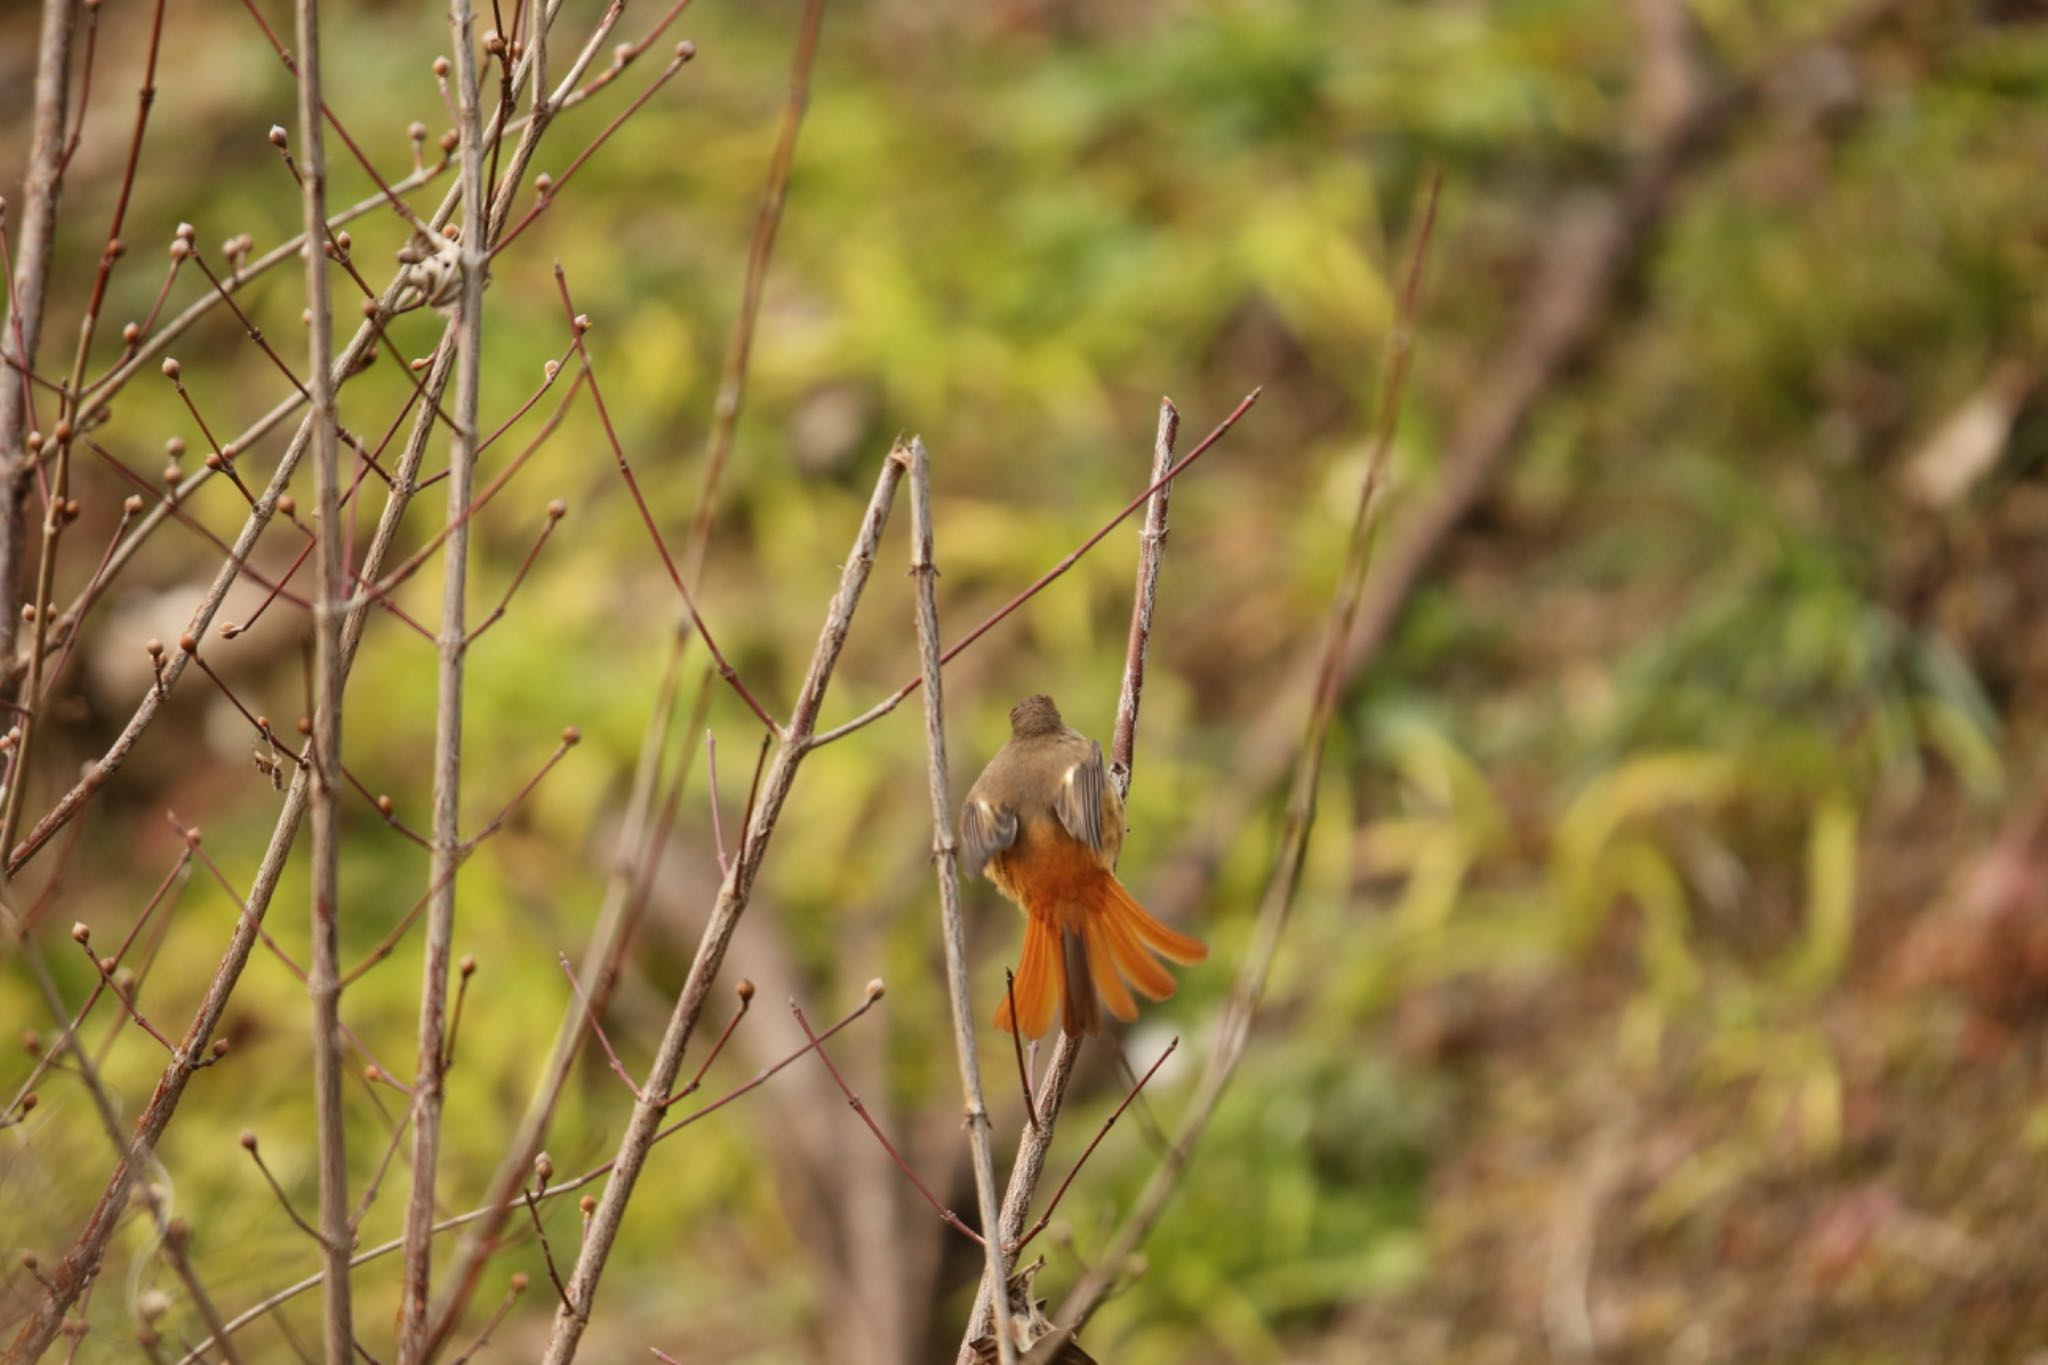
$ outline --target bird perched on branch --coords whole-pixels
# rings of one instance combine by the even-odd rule
[[[983,873],[1027,914],[1027,926],[1011,998],[998,1005],[995,1026],[1036,1038],[1049,1029],[1056,1003],[1062,1003],[1062,1029],[1075,1038],[1100,1031],[1099,999],[1121,1021],[1136,1017],[1131,988],[1156,1001],[1174,993],[1174,979],[1156,958],[1190,965],[1206,958],[1205,945],[1156,921],[1117,880],[1112,870],[1124,836],[1123,805],[1106,774],[1100,746],[1065,725],[1051,697],[1036,694],[1011,709],[1012,736],[967,793],[959,824],[961,868],[967,876]]]

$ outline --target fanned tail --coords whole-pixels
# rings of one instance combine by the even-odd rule
[[[997,1004],[995,1027],[1034,1038],[1043,1036],[1052,1024],[1057,1003],[1064,1033],[1077,1038],[1100,1031],[1103,1007],[1118,1020],[1132,1021],[1138,1013],[1132,990],[1156,1002],[1174,995],[1176,983],[1159,958],[1185,965],[1204,961],[1208,950],[1199,940],[1165,926],[1148,914],[1107,869],[1096,869],[1076,889],[1070,881],[1056,904],[1027,911],[1024,943],[1009,997]]]
[[[1183,965],[1201,962],[1208,953],[1201,941],[1168,928],[1148,914],[1112,874],[1105,870],[1089,883],[1083,896],[1084,930],[1096,990],[1111,1013],[1125,1022],[1135,1018],[1137,1010],[1130,988],[1155,1001],[1169,998],[1176,989],[1172,975],[1158,961],[1159,956]]]
[[[1206,959],[1208,949],[1200,940],[1170,928],[1153,918],[1112,874],[1105,872],[1097,885],[1099,891],[1089,908],[1100,912],[1107,923],[1135,948],[1141,946],[1179,965],[1193,965]],[[1142,953],[1119,953],[1119,965]]]

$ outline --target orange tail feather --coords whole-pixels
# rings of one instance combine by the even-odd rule
[[[1155,954],[1185,965],[1203,960],[1208,950],[1200,941],[1170,929],[1151,917],[1111,873],[1105,870],[1089,882],[1081,898],[1093,968],[1093,978],[1104,1002],[1119,1019],[1134,1019],[1137,1010],[1125,983],[1154,1001],[1166,999],[1176,991],[1173,977],[1160,963]]]
[[[1153,1000],[1164,1000],[1175,992],[1175,980],[1158,958],[1189,965],[1204,960],[1208,950],[1199,940],[1166,927],[1147,913],[1107,869],[1086,865],[1045,886],[1037,882],[1018,888],[1027,908],[1024,942],[1011,993],[995,1010],[995,1027],[1035,1038],[1045,1035],[1058,1009],[1064,1031],[1074,1038],[1099,1031],[1101,1006],[1121,1021],[1133,1020],[1138,1012],[1131,988]]]
[[[1023,1035],[1034,1038],[1042,1036],[1050,1025],[1059,990],[1060,974],[1055,967],[1062,956],[1056,932],[1048,919],[1037,915],[1028,915],[1019,965],[1008,995],[998,1005],[994,1019],[995,1027],[1005,1031],[1020,1031]],[[1012,1014],[1012,999],[1015,1003],[1015,1019]]]
[[[1192,965],[1207,959],[1207,948],[1200,940],[1172,929],[1152,917],[1112,875],[1105,878],[1116,906],[1110,913],[1140,941],[1160,956],[1181,965]]]
[[[1101,1001],[1117,1019],[1128,1022],[1136,1017],[1137,1008],[1119,972],[1122,962],[1121,956],[1110,935],[1105,917],[1092,914],[1084,923],[1084,932],[1095,991],[1099,993]]]
[[[1167,999],[1175,993],[1176,985],[1172,976],[1142,943],[1128,920],[1119,910],[1100,916],[1103,941],[1110,951],[1117,968],[1135,989],[1154,1001]]]

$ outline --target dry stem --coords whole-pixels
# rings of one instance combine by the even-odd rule
[[[817,715],[872,565],[877,545],[904,468],[899,452],[893,451],[883,463],[877,485],[821,629],[819,640],[787,724],[782,729],[749,824],[741,835],[736,859],[724,883],[641,1093],[646,1096],[667,1096],[672,1089],[688,1042],[739,921],[749,903],[753,883],[802,759],[810,748]],[[544,1359],[548,1365],[564,1365],[573,1358],[587,1325],[597,1285],[623,1220],[625,1208],[665,1112],[662,1100],[637,1102],[620,1146],[614,1171],[592,1219],[569,1284],[570,1306],[559,1311]]]
[[[78,6],[71,0],[45,0],[38,43],[30,156],[5,329],[0,336],[0,352],[11,354],[25,372],[33,369],[39,342],[63,181],[71,51]],[[21,593],[18,575],[26,539],[28,500],[37,462],[25,447],[31,401],[28,381],[0,374],[0,656],[13,656]]]
[[[429,1287],[446,1050],[447,996],[458,869],[463,856],[459,828],[464,672],[467,650],[466,604],[469,528],[481,374],[482,304],[491,215],[484,174],[485,148],[471,0],[451,0],[454,60],[459,109],[460,188],[465,208],[460,240],[460,294],[453,326],[456,352],[456,409],[450,447],[442,609],[439,627],[430,900],[426,919],[414,1107],[412,1181],[406,1221],[406,1251],[398,1348],[400,1365],[416,1365],[425,1359],[429,1324]]]
[[[340,830],[341,633],[344,586],[334,380],[328,367],[331,321],[324,251],[305,252],[312,440],[318,513],[321,529],[314,610],[314,727],[310,747],[312,786],[311,966],[307,990],[311,999],[320,1195],[320,1240],[327,1268],[324,1296],[323,1331],[327,1361],[335,1365],[352,1359],[353,1331],[348,1259],[352,1247],[343,1104],[337,913]],[[296,0],[301,181],[307,239],[324,232],[326,167],[322,124],[317,0]]]
[[[947,769],[938,619],[935,601],[935,566],[928,454],[920,438],[913,437],[909,447],[912,520],[912,572],[917,585],[917,628],[921,653],[929,788],[933,811],[933,857],[938,884],[948,987],[986,1259],[986,1283],[1002,1286],[1008,1279],[990,1139],[990,1124],[979,1071],[958,880],[957,850]],[[995,1316],[1001,1365],[1014,1365],[1017,1354],[1009,1314],[1009,1295],[995,1295]]]

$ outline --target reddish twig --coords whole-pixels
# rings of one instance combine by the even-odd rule
[[[741,297],[722,364],[718,391],[714,402],[691,544],[700,549],[708,540],[717,489],[730,455],[745,396],[754,338],[768,270],[784,208],[798,140],[809,104],[812,73],[820,40],[825,0],[805,0],[790,68],[787,91],[757,210],[742,279]],[[685,570],[694,578],[702,570],[700,561],[686,557]]]
[[[301,1216],[261,1156],[257,1135],[253,1130],[245,1129],[240,1136],[240,1145],[248,1154],[287,1216],[316,1246],[325,1248],[326,1242],[321,1233]]]
[[[987,1246],[984,1238],[941,1202],[906,1161],[873,1118],[860,1098],[848,1085],[812,1030],[800,1007],[792,1000],[791,1009],[798,1023],[849,1105],[861,1119],[894,1163],[943,1222],[979,1245]]]
[[[583,339],[590,325],[587,318],[575,313],[562,268],[557,263],[555,276],[563,305],[576,339],[576,347],[589,383],[592,398],[621,475],[698,635],[702,638],[721,675],[772,734],[778,730],[777,724],[740,678],[709,633],[642,492],[614,428]]]
[[[1013,1250],[1020,1250],[1044,1230],[1072,1182],[1114,1125],[1177,1048],[1179,1040],[1176,1035],[1144,1074],[1137,1078],[1120,1102],[1105,1120],[1057,1187],[1042,1214],[1019,1239]]]
[[[735,992],[739,1002],[738,1007],[710,1048],[692,1078],[684,1086],[668,1095],[663,1102],[663,1107],[670,1106],[700,1089],[705,1076],[721,1054],[736,1029],[747,1014],[756,989],[750,980],[742,977],[735,985]]]
[[[676,44],[671,60],[643,92],[631,102],[576,156],[558,179],[552,181],[549,188],[517,223],[505,232],[492,249],[493,256],[502,251],[521,235],[530,224],[548,208],[573,176],[623,124],[638,112],[650,98],[695,55],[695,43],[686,40]]]
[[[591,1001],[578,981],[573,967],[566,956],[558,954],[558,962],[567,978],[612,1069],[636,1100],[644,1100],[645,1096],[616,1053]]]
[[[940,655],[941,664],[948,663],[1024,604],[1072,568],[1075,563],[1163,487],[1208,452],[1256,402],[1262,390],[1255,389],[1194,448],[1044,574],[986,618]],[[847,722],[817,735],[813,747],[827,745],[884,717],[922,684],[922,674],[913,676],[880,703]]]

